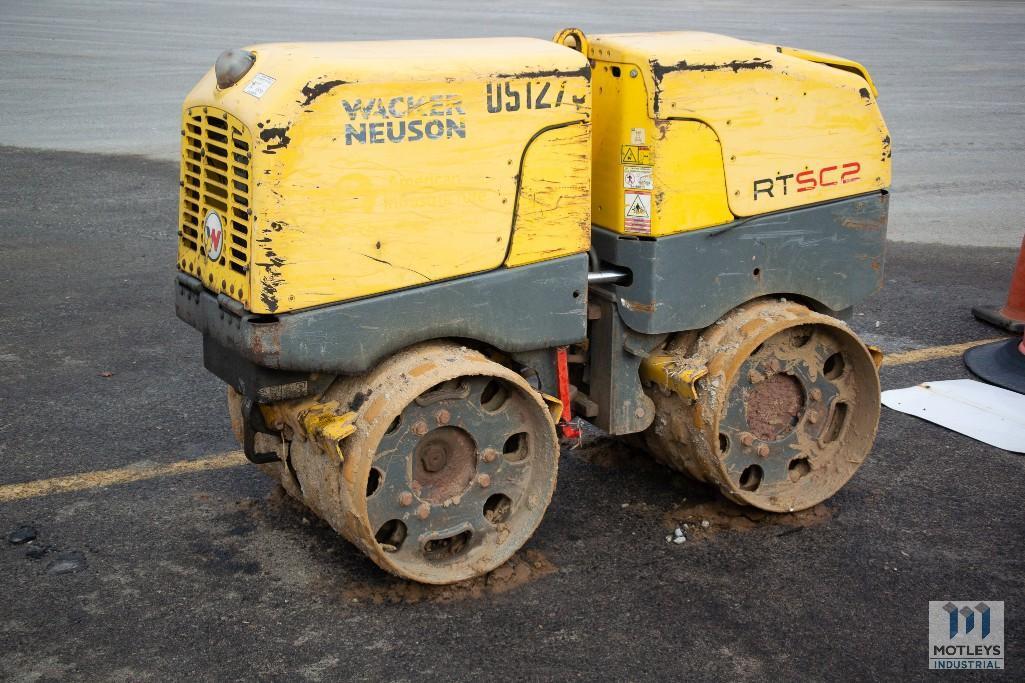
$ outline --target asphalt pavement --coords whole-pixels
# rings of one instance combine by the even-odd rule
[[[920,420],[884,409],[874,453],[847,486],[822,506],[798,515],[768,516],[742,510],[618,441],[598,438],[562,454],[558,490],[540,529],[507,569],[455,588],[423,588],[391,578],[281,492],[254,467],[239,466],[0,503],[0,679],[22,681],[115,680],[653,680],[862,680],[926,678],[928,600],[1004,600],[1007,608],[1007,671],[984,676],[1020,680],[1025,649],[1025,460]],[[202,369],[200,336],[173,316],[177,168],[172,160],[178,101],[202,69],[227,45],[268,40],[548,33],[566,23],[602,31],[663,27],[708,29],[836,52],[867,62],[878,81],[895,143],[895,187],[885,289],[857,309],[852,324],[865,338],[893,353],[999,336],[968,313],[971,306],[1003,300],[1021,236],[1023,73],[1020,62],[1025,11],[1016,3],[871,3],[821,7],[797,2],[676,6],[552,3],[503,6],[397,3],[361,7],[314,1],[290,11],[259,1],[229,13],[225,3],[0,3],[0,145],[0,172],[0,486],[122,467],[144,468],[234,451],[221,383]],[[958,356],[883,368],[884,389],[968,376]],[[6,536],[24,525],[35,530],[35,541],[15,546]],[[689,523],[687,543],[667,543],[664,536]]]

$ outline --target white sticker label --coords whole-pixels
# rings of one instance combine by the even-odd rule
[[[651,234],[651,193],[643,191],[629,192],[624,192],[624,203],[625,211],[624,228],[627,233],[640,234]]]
[[[649,166],[624,166],[624,188],[629,189],[639,189],[652,190],[652,168]]]
[[[275,79],[262,73],[258,73],[254,77],[242,91],[258,99],[261,98],[274,83]]]
[[[646,137],[645,132],[643,128],[631,128],[631,145],[646,145]]]

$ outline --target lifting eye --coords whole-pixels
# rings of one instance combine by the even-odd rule
[[[569,28],[561,31],[554,37],[554,42],[561,44],[569,48],[577,51],[586,56],[589,52],[589,42],[583,32],[578,29]]]

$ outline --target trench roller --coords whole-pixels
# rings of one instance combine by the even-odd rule
[[[778,513],[806,508],[828,498],[849,480],[870,452],[879,416],[878,358],[842,320],[881,286],[890,175],[890,142],[871,79],[862,65],[834,56],[696,32],[594,35],[567,28],[550,41],[525,38],[266,44],[228,50],[189,94],[183,105],[175,312],[203,335],[203,365],[228,385],[230,420],[247,457],[383,569],[405,579],[439,585],[481,576],[505,562],[538,531],[556,487],[560,438],[574,439],[583,418],[611,435],[639,435],[660,462],[716,487],[734,501]]]

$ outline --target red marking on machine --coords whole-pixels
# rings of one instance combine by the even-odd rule
[[[861,179],[859,175],[861,168],[860,162],[854,161],[838,165],[829,165],[817,170],[809,169],[796,173],[781,174],[773,178],[766,178],[758,179],[753,182],[753,197],[756,202],[763,193],[771,198],[789,195],[792,187],[789,182],[792,178],[797,186],[797,192],[802,192],[854,182]]]
[[[558,347],[556,351],[557,355],[557,373],[559,398],[562,403],[562,414],[558,425],[563,437],[572,439],[579,438],[581,434],[579,429],[572,422],[570,388],[568,369],[568,360],[567,347]]]

